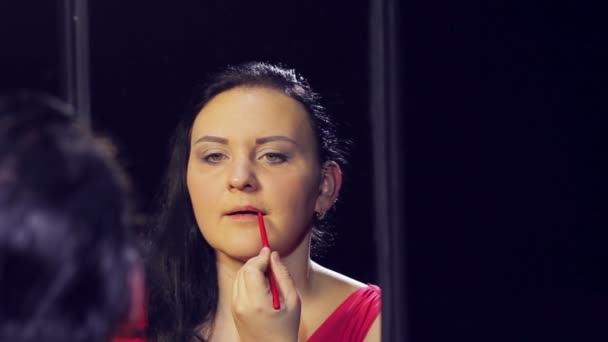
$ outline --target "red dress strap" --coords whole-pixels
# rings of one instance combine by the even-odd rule
[[[321,342],[325,341],[340,342],[360,342],[364,340],[371,326],[381,311],[381,291],[379,287],[374,285],[368,284],[368,286],[357,290],[353,293],[343,302],[336,309],[309,338],[307,342]]]

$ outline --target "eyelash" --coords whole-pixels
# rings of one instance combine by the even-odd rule
[[[280,164],[288,161],[289,157],[285,154],[281,153],[271,152],[263,155],[262,157],[266,157],[266,160],[273,164]],[[275,159],[273,160],[270,159]]]
[[[205,162],[212,164],[216,164],[220,162],[220,160],[214,160],[216,156],[217,157],[221,157],[221,159],[225,159],[225,157],[223,154],[219,153],[212,153],[208,155],[207,155],[202,158]]]
[[[281,153],[274,152],[270,152],[263,155],[260,159],[264,158],[272,164],[281,164],[289,160],[289,156],[285,154]],[[226,159],[226,156],[220,153],[212,153],[205,156],[201,159],[210,164],[218,164],[221,160]],[[219,157],[221,159],[216,159]]]

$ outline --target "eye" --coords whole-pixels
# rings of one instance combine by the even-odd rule
[[[211,153],[201,158],[206,162],[211,164],[215,164],[220,162],[225,159],[226,159],[226,156],[220,153]]]
[[[270,152],[272,153],[266,153],[261,157],[265,159],[269,162],[273,164],[280,164],[286,162],[289,158],[288,156],[282,153]]]

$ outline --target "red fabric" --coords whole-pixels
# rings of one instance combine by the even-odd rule
[[[308,342],[360,342],[364,340],[371,326],[377,317],[381,310],[381,291],[379,287],[369,284],[369,286],[356,291],[347,298],[319,327],[308,340]],[[122,326],[118,335],[112,339],[112,342],[146,342],[146,339],[138,336],[143,336],[147,323],[145,320],[145,308],[141,307],[137,319]]]
[[[118,326],[116,334],[111,340],[111,342],[146,342],[145,335],[147,327],[147,314],[145,308],[145,306],[142,301],[138,301],[134,308],[131,310],[129,319]]]
[[[131,322],[124,324],[119,327],[118,332],[115,337],[111,338],[111,342],[146,342],[146,338],[144,338],[146,329],[146,322],[142,320],[135,322]]]
[[[111,341],[112,342],[146,342],[145,338],[147,326],[147,312],[145,302],[145,290],[143,268],[135,268],[131,273],[129,277],[130,295],[131,293],[130,304],[130,308],[127,319],[119,325],[115,334]]]
[[[124,337],[117,337],[112,340],[112,342],[146,342],[146,339],[141,337],[128,338]]]
[[[139,310],[141,316],[137,317],[137,319],[133,321],[129,321],[120,325],[117,333],[111,340],[111,342],[146,342],[145,335],[147,324],[145,312],[143,306]]]
[[[378,316],[381,310],[381,291],[379,287],[369,284],[369,286],[356,291],[347,298],[321,325],[312,335],[307,342],[360,342],[364,340],[372,324]]]

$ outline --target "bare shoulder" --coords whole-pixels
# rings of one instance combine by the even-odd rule
[[[324,267],[316,263],[313,263],[313,271],[318,280],[317,284],[322,288],[325,293],[330,293],[334,296],[341,297],[343,301],[351,294],[357,290],[368,286],[361,282],[339,273]]]
[[[313,262],[312,269],[314,279],[314,292],[308,302],[303,301],[302,316],[303,321],[301,327],[307,339],[348,297],[361,288],[366,288],[368,285],[322,266]],[[379,342],[380,330],[379,316],[372,325],[367,335],[366,341]]]
[[[380,342],[381,340],[381,315],[380,313],[376,319],[375,319],[368,332],[364,340],[364,342]]]
[[[303,334],[305,341],[315,331],[319,328],[322,323],[355,291],[367,285],[339,273],[312,262],[312,273],[314,288],[307,298],[303,298],[303,303],[301,317],[301,334]]]
[[[338,290],[337,291],[342,298],[346,299],[351,294],[357,290],[368,286],[368,285],[323,267],[319,266],[321,271],[328,280],[329,282],[334,284]],[[381,342],[381,314],[379,314],[372,324],[363,342]]]

